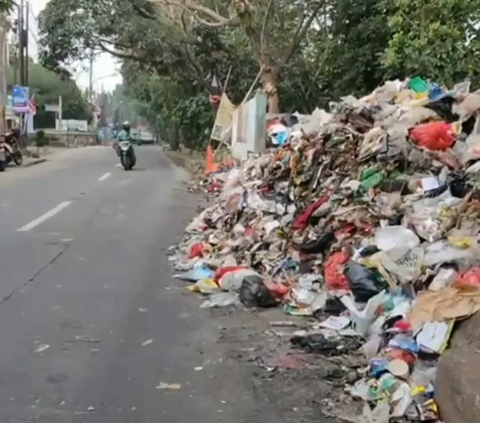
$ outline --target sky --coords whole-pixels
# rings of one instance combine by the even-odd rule
[[[122,82],[122,78],[117,71],[119,66],[116,60],[110,54],[103,54],[95,58],[93,69],[94,90],[99,91],[103,90],[108,91],[112,91],[116,85]],[[79,87],[83,89],[88,88],[89,84],[89,76],[88,63],[79,63],[72,71]],[[29,50],[31,55],[36,59],[38,50],[36,40],[38,40],[38,26],[31,14],[30,21],[31,33],[29,39]],[[33,17],[37,17],[41,11],[45,7],[49,0],[30,0],[30,6],[33,13]]]

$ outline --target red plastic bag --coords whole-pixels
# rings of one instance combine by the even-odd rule
[[[350,290],[350,287],[348,281],[343,273],[344,267],[349,260],[349,255],[343,252],[337,252],[332,255],[328,260],[325,266],[325,282],[328,289],[333,290]]]
[[[250,267],[244,266],[226,266],[228,267],[218,268],[215,272],[214,280],[218,285],[218,283],[222,277],[228,273],[235,272],[236,272],[240,270],[248,269]]]
[[[471,269],[467,272],[465,274],[461,275],[457,281],[457,284],[462,285],[468,285],[473,286],[477,288],[480,288],[480,268],[476,267]]]
[[[204,247],[203,243],[200,242],[193,245],[192,246],[190,249],[188,257],[191,259],[193,258],[202,257],[203,255]]]
[[[417,126],[410,131],[410,138],[420,147],[424,147],[431,150],[445,150],[449,148],[454,144],[456,137],[452,125],[443,121],[433,122]]]

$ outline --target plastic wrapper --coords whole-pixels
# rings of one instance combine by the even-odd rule
[[[470,268],[473,263],[477,260],[479,253],[478,245],[476,243],[467,249],[458,248],[449,244],[447,241],[438,241],[431,244],[425,249],[424,265],[429,267],[444,263],[456,263],[459,265],[463,264],[465,268]]]
[[[408,213],[408,220],[415,228],[419,236],[430,242],[434,242],[442,238],[446,231],[452,228],[456,222],[459,214],[464,204],[463,200],[452,196],[449,190],[439,197],[433,198],[426,198],[413,203],[412,208]]]
[[[231,306],[236,306],[240,305],[239,299],[236,293],[230,292],[220,292],[211,295],[208,300],[207,300],[201,304],[200,308],[204,309],[207,308],[219,308]]]
[[[261,277],[254,270],[250,269],[241,268],[241,269],[225,273],[219,280],[218,283],[221,289],[225,291],[237,291],[241,288],[243,280],[247,276],[254,276]]]

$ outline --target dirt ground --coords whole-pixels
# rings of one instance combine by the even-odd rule
[[[251,423],[346,423],[358,422],[359,404],[353,402],[343,388],[349,369],[343,366],[343,359],[333,358],[327,359],[319,355],[306,354],[299,350],[295,351],[290,348],[290,338],[293,333],[308,327],[307,319],[288,317],[281,308],[253,311],[242,308],[230,308],[192,310],[192,313],[208,314],[211,327],[207,330],[209,339],[203,343],[203,352],[205,356],[216,357],[217,362],[232,363],[241,367],[240,375],[236,372],[230,376],[243,378],[238,384],[244,386],[249,392],[248,397],[253,399],[251,416],[245,421]],[[174,163],[192,171],[190,154],[169,151],[167,155]],[[200,209],[208,204],[208,199],[202,195],[192,194],[192,201],[196,201]],[[186,293],[181,295],[198,296],[198,308],[203,300],[200,294]]]

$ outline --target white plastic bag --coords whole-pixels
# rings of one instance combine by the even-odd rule
[[[389,227],[379,228],[375,233],[375,241],[377,248],[387,253],[394,261],[402,258],[411,250],[420,244],[420,241],[413,231],[402,226],[387,226]]]
[[[225,199],[230,197],[236,194],[242,194],[244,190],[243,184],[244,182],[243,174],[242,170],[238,168],[234,168],[228,173],[227,178],[222,191],[220,198]]]

